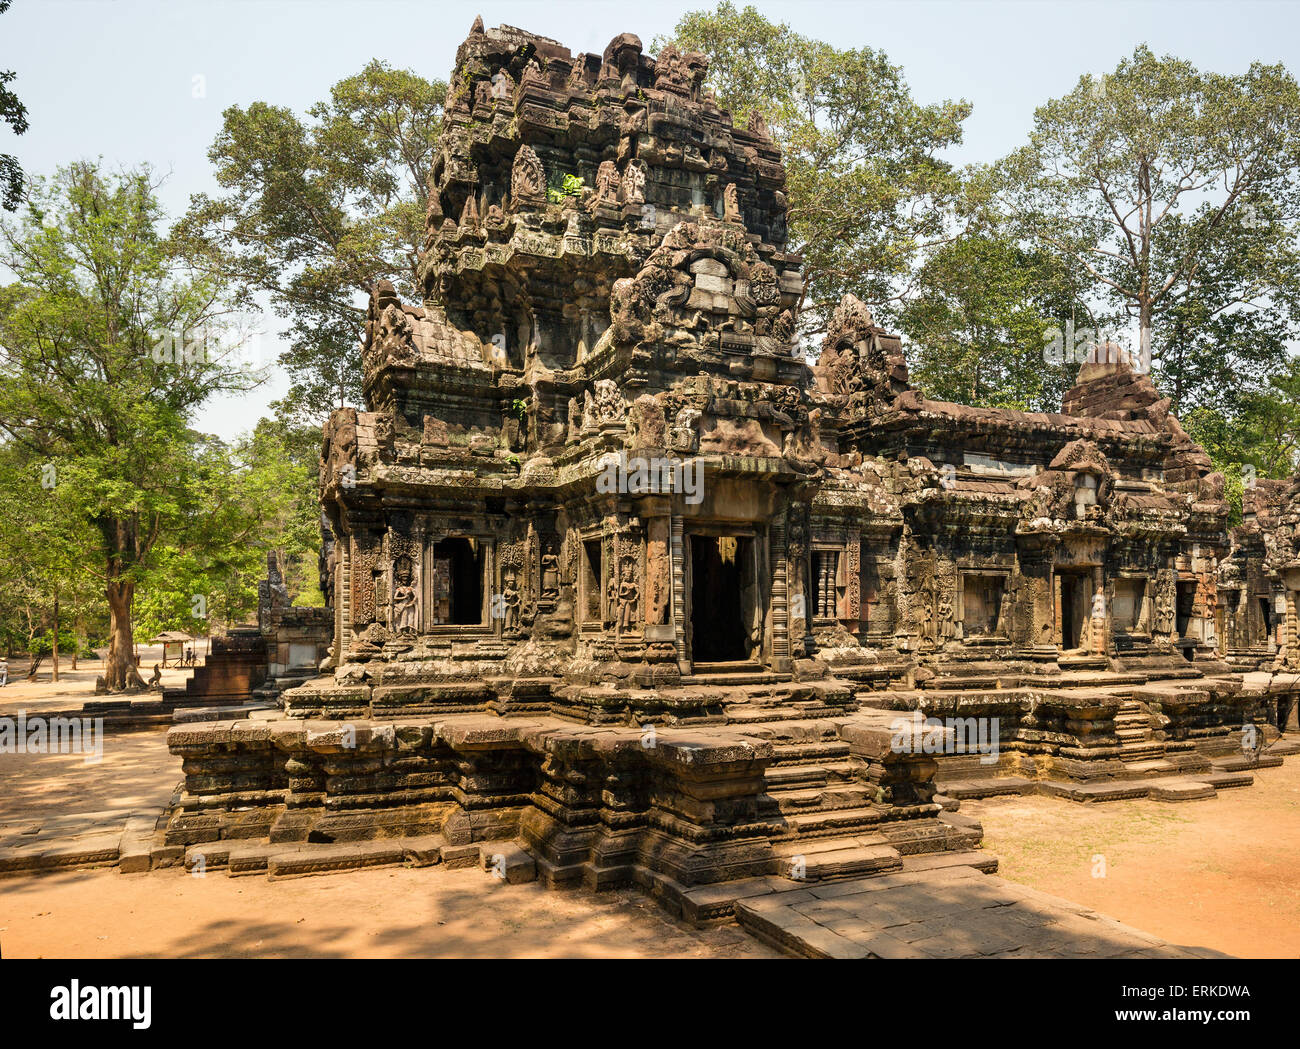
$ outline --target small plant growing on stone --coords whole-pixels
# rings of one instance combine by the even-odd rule
[[[565,203],[567,198],[581,198],[587,189],[584,179],[580,176],[569,174],[565,174],[559,187],[547,188],[548,203],[559,204]]]

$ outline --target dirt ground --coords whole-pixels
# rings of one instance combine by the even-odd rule
[[[270,882],[264,875],[233,878],[218,870],[197,879],[177,869],[130,875],[102,869],[0,878],[0,957],[522,957],[779,957],[735,927],[698,931],[670,919],[657,905],[635,892],[548,891],[539,884],[504,885],[479,870],[434,869],[385,869]],[[79,813],[142,807],[162,811],[181,776],[180,761],[166,751],[164,730],[107,735],[102,761],[90,765],[79,755],[0,754],[0,824]]]
[[[549,891],[538,883],[508,886],[477,869],[422,868],[374,870],[270,882],[262,875],[234,878],[217,871],[199,879],[174,870],[123,876],[109,869],[0,881],[0,949],[4,957],[175,958],[403,957],[510,958],[755,958],[780,956],[734,926],[698,931],[671,920],[655,903],[635,892]]]
[[[49,658],[41,663],[34,681],[27,681],[25,676],[29,660],[25,657],[16,657],[8,661],[8,681],[0,690],[0,714],[12,716],[21,709],[31,713],[54,709],[63,710],[78,707],[81,703],[95,699],[94,693],[95,679],[104,673],[105,664],[102,658],[80,659],[76,670],[71,669],[70,659],[65,653],[60,660],[59,682],[52,682],[52,666]],[[140,673],[147,680],[152,674],[153,665],[162,659],[163,646],[140,645]],[[161,684],[168,688],[183,688],[194,667],[162,669]],[[200,662],[206,651],[206,642],[200,639],[195,646]],[[139,698],[148,698],[147,694],[141,693]]]
[[[1220,791],[1214,799],[1172,804],[1147,800],[1082,805],[1044,797],[1004,798],[962,803],[962,811],[984,822],[984,847],[1000,856],[1000,876],[1088,906],[1175,944],[1208,947],[1241,957],[1300,958],[1300,758],[1290,758],[1280,768],[1259,770],[1253,787]]]
[[[538,885],[506,886],[477,870],[379,869],[271,882],[261,875],[233,879],[219,870],[197,879],[174,869],[127,876],[108,869],[0,879],[0,956],[93,957],[772,957],[772,952],[732,926],[700,932],[675,922],[639,893],[552,892]],[[1203,946],[1241,956],[1290,957],[1300,956],[1300,757],[1279,768],[1259,771],[1255,787],[1225,791],[1213,800],[1175,804],[1146,801],[1083,805],[1047,798],[1009,798],[965,803],[961,810],[984,821],[985,847],[1000,855],[1002,877],[1088,906],[1178,945]],[[107,736],[102,762],[90,765],[77,755],[0,755],[0,824],[85,812],[142,808],[160,811],[180,777],[179,760],[167,753],[162,729]]]

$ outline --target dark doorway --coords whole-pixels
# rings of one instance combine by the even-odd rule
[[[602,547],[601,540],[586,540],[582,544],[582,621],[586,623],[598,623],[602,621],[601,609],[603,586],[602,557]]]
[[[1179,637],[1186,637],[1193,611],[1197,586],[1195,581],[1176,583],[1176,632]]]
[[[1061,647],[1064,652],[1081,648],[1082,630],[1085,618],[1089,614],[1087,578],[1084,574],[1068,573],[1060,573],[1061,639]]]
[[[750,539],[742,537],[692,535],[691,540],[692,574],[692,660],[696,662],[726,662],[743,661],[750,657],[749,641],[743,611],[743,597],[750,554]]]
[[[438,541],[434,546],[433,619],[434,624],[449,624],[468,625],[482,623],[481,552],[476,541],[462,536]]]
[[[1272,603],[1268,597],[1258,597],[1258,602],[1260,617],[1260,636],[1256,637],[1258,642],[1268,643],[1273,637]]]

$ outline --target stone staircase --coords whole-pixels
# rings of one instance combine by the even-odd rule
[[[1115,732],[1120,742],[1121,758],[1125,763],[1149,761],[1162,758],[1166,752],[1163,741],[1158,739],[1152,726],[1153,716],[1147,704],[1132,698],[1123,702],[1115,719]]]

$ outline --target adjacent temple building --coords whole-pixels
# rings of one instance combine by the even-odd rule
[[[1273,703],[1291,696],[1257,671],[1296,666],[1297,488],[1263,481],[1248,497],[1246,524],[1230,534],[1223,481],[1148,380],[1121,359],[1084,365],[1058,415],[983,409],[930,400],[911,386],[901,344],[851,295],[836,308],[815,366],[796,353],[802,260],[788,249],[786,181],[779,151],[759,116],[738,128],[705,87],[707,58],[668,47],[652,58],[632,34],[576,57],[552,39],[478,23],[459,49],[430,182],[417,302],[382,280],[372,292],[362,351],[366,410],[338,409],[324,428],[320,496],[335,541],[327,564],[334,638],[322,677],[283,694],[283,715],[268,720],[176,727],[170,740],[188,775],[167,839],[220,858],[224,840],[265,840],[249,862],[277,872],[277,844],[360,842],[451,862],[481,842],[517,840],[551,881],[643,885],[680,913],[703,920],[728,913],[727,893],[700,896],[700,887],[742,878],[838,877],[970,857],[981,831],[955,810],[958,798],[1035,789],[1073,799],[1201,797],[1250,780],[1250,766],[1280,761]],[[956,728],[927,729],[920,715],[992,725],[991,746],[963,749]]]

